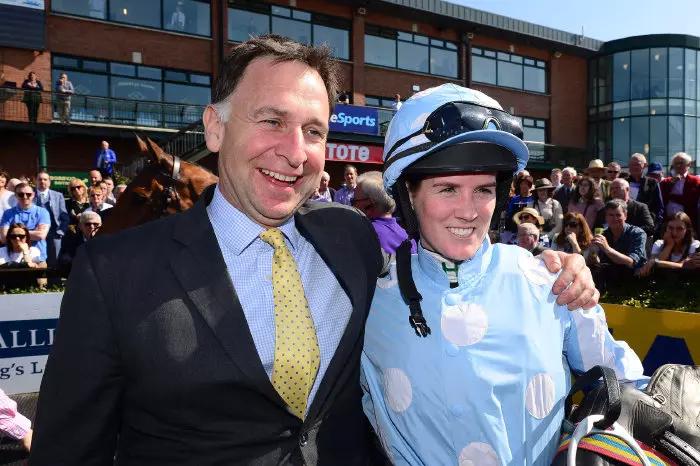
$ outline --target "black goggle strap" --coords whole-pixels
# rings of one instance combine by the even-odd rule
[[[412,276],[411,265],[411,242],[408,238],[399,247],[396,251],[396,262],[398,282],[401,295],[404,301],[408,304],[410,313],[409,318],[409,323],[418,337],[426,337],[431,334],[431,330],[428,325],[423,315],[421,306],[422,296],[417,290]]]

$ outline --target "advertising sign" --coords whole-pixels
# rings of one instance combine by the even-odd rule
[[[382,164],[383,146],[345,142],[328,142],[326,145],[326,160],[331,161],[338,161],[350,163],[367,163]]]
[[[359,106],[336,104],[333,113],[330,118],[329,126],[331,131],[375,135],[379,135],[379,122],[378,111],[376,108]]]
[[[65,193],[63,194],[68,194],[68,186],[71,179],[76,178],[81,180],[89,186],[88,179],[85,172],[61,171],[53,171],[50,173],[51,179],[51,189]]]
[[[0,295],[0,350],[0,387],[8,394],[38,392],[44,371],[47,358],[54,340],[56,327],[63,293],[39,293],[35,294],[20,294]]]

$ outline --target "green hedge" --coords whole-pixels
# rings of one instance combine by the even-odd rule
[[[602,296],[600,301],[605,303],[620,304],[636,307],[645,308],[676,310],[688,312],[700,312],[700,274],[696,272],[684,272],[662,271],[646,278],[633,278],[622,280]]]

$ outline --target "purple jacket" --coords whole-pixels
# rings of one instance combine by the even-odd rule
[[[372,224],[377,234],[382,249],[389,254],[394,254],[399,245],[408,238],[406,231],[398,224],[395,218],[390,217],[388,218],[377,218],[372,220]],[[412,240],[412,246],[411,253],[416,255],[417,251],[415,241]]]

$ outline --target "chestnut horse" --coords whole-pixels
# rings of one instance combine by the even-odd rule
[[[150,138],[143,139],[136,135],[140,151],[145,157],[134,162],[131,168],[134,172],[138,171],[105,220],[98,234],[112,233],[190,208],[197,200],[205,189],[218,181],[218,177],[206,169],[196,164],[184,161],[165,152]]]

